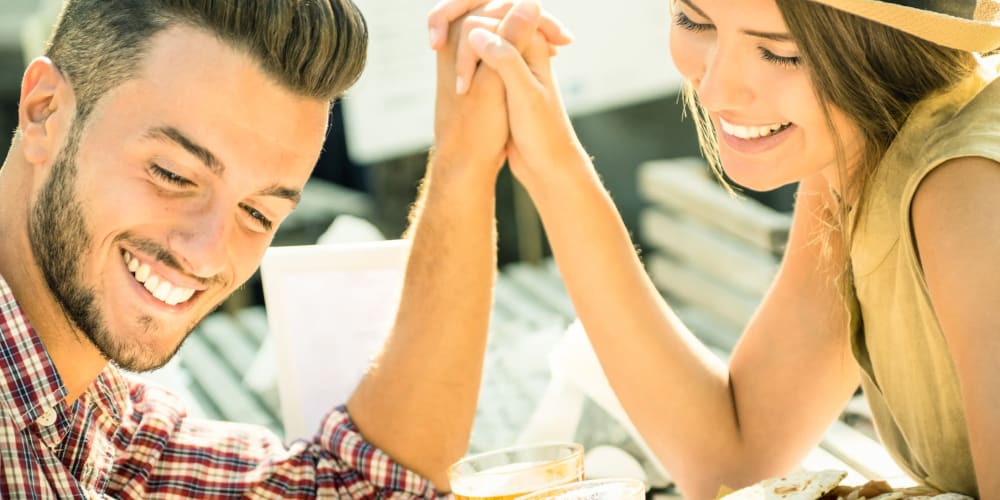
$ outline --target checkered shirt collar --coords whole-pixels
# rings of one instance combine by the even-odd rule
[[[33,422],[48,408],[60,408],[67,395],[67,391],[40,338],[14,296],[7,282],[0,275],[0,406],[21,431]],[[120,419],[128,403],[128,386],[120,371],[110,362],[96,380],[81,397],[81,401],[92,403],[116,420]]]

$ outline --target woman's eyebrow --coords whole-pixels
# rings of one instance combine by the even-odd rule
[[[689,0],[679,0],[683,3],[698,14],[699,15],[703,17],[708,18],[708,17],[700,8],[695,5]]]
[[[776,41],[783,42],[791,42],[795,40],[790,34],[786,33],[764,32],[757,31],[753,30],[743,30],[743,33],[752,36]]]
[[[741,30],[744,34],[755,37],[781,42],[791,42],[795,39],[788,33],[768,32],[764,32],[753,30]],[[680,0],[680,2],[684,4],[700,16],[707,19],[710,17],[690,0]]]

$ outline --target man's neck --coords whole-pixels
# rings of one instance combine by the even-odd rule
[[[28,225],[31,201],[34,197],[36,182],[32,182],[33,166],[24,162],[16,140],[0,171],[0,274],[10,287],[22,310],[37,333],[54,365],[67,391],[66,403],[70,404],[81,396],[106,366],[107,362],[93,344],[80,332],[62,310],[48,286],[31,250],[28,234]]]

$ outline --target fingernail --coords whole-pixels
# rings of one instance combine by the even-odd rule
[[[436,47],[441,40],[442,39],[440,30],[436,27],[431,27],[429,31],[429,38],[430,44],[432,48]]]
[[[532,21],[540,16],[540,6],[536,3],[520,2],[514,6],[510,14],[515,17],[525,20]]]
[[[466,89],[466,86],[464,78],[460,77],[458,77],[456,81],[456,93],[460,95],[464,94]]]
[[[565,25],[560,22],[558,25],[561,32],[566,39],[571,42],[575,40],[575,36]]]
[[[493,34],[482,28],[475,28],[468,34],[468,40],[474,49],[481,54],[485,51],[486,47],[492,42],[494,37]]]

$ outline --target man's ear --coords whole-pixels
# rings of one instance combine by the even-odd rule
[[[71,88],[62,74],[52,61],[45,57],[39,57],[31,62],[25,72],[22,82],[18,115],[23,150],[26,160],[32,164],[42,164],[47,162],[58,153],[61,140],[72,121],[75,113]]]

